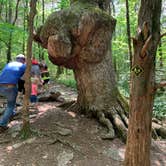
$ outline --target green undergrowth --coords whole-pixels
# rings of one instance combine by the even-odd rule
[[[153,116],[159,119],[166,119],[166,91],[162,91],[162,92],[156,94],[154,102],[153,112]]]
[[[72,79],[58,78],[60,79],[56,80],[56,82],[66,85],[68,87],[70,87],[76,89],[76,81],[73,79]]]
[[[76,80],[74,78],[73,72],[72,71],[68,71],[67,75],[64,71],[64,73],[59,76],[61,77],[56,78],[55,81],[61,84],[63,84],[68,87],[70,87],[76,89]]]

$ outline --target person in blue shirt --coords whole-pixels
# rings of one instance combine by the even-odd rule
[[[16,100],[18,92],[18,88],[17,85],[19,80],[23,75],[25,71],[26,67],[25,62],[25,56],[22,54],[20,54],[16,56],[16,61],[10,62],[5,66],[0,74],[0,95],[5,97],[7,100],[7,107],[4,112],[0,118],[0,132],[2,132],[9,128],[7,126],[10,119],[15,114],[14,109],[15,111]]]

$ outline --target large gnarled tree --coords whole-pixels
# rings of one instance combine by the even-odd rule
[[[116,21],[109,15],[105,11],[107,10],[106,5],[109,1],[105,1],[89,0],[77,0],[70,4],[72,5],[68,8],[51,14],[48,18],[43,26],[39,28],[37,33],[34,38],[45,48],[48,50],[49,58],[54,64],[68,68],[73,69],[77,83],[78,96],[77,101],[72,107],[72,111],[74,109],[82,111],[86,113],[94,115],[98,117],[99,121],[108,127],[108,134],[105,136],[109,138],[114,138],[116,134],[120,135],[124,140],[126,136],[127,122],[125,112],[124,112],[126,104],[119,93],[115,79],[115,75],[111,57],[111,41]]]

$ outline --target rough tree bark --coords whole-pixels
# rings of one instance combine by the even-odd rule
[[[43,26],[38,29],[37,33],[34,37],[35,40],[41,44],[44,48],[48,49],[49,58],[54,64],[68,68],[73,69],[77,83],[78,95],[77,102],[71,106],[72,110],[75,109],[91,115],[95,115],[101,123],[107,126],[108,132],[104,138],[114,138],[116,134],[125,140],[126,139],[127,123],[127,118],[124,110],[126,109],[127,105],[119,93],[115,79],[115,73],[112,65],[111,52],[111,42],[112,34],[114,30],[116,21],[108,14],[99,8],[100,4],[94,0],[78,0],[71,4],[70,8],[55,12],[50,15]]]
[[[33,36],[33,32],[34,18],[36,14],[36,4],[37,0],[31,0],[30,3],[30,4],[29,23],[28,21],[29,34],[27,44],[27,64],[25,74],[25,79],[26,77],[25,84],[25,93],[23,103],[23,109],[22,114],[23,124],[21,132],[22,137],[26,138],[30,136],[31,132],[30,128],[29,115],[29,110],[28,108],[29,104],[29,100],[31,88],[31,83],[30,76],[31,66],[32,48]]]
[[[134,40],[133,38],[134,53],[132,65],[131,82],[130,110],[129,119],[129,124],[127,144],[126,152],[125,157],[125,166],[150,166],[150,156],[151,136],[152,112],[154,96],[155,82],[155,58],[158,42],[160,38],[160,26],[161,4],[161,0],[141,0],[141,6],[139,11],[138,24],[138,31],[137,36]]]

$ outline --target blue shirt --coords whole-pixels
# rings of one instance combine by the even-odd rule
[[[7,66],[5,66],[0,74],[0,84],[17,84],[19,79],[22,77],[25,71],[26,67],[26,65],[20,62],[11,62],[7,64],[5,65]]]

